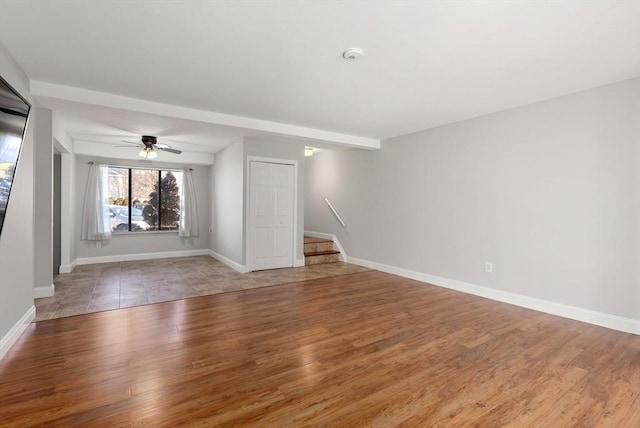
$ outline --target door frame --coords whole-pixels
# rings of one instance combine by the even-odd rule
[[[252,220],[250,214],[250,207],[251,171],[251,162],[257,162],[286,165],[290,165],[294,167],[293,190],[293,221],[292,258],[291,262],[293,267],[297,266],[298,236],[298,179],[299,169],[297,160],[254,156],[246,156],[246,176],[244,181],[245,207],[244,205],[245,241],[245,260],[247,271],[249,272],[253,271],[252,258],[253,239],[251,234]]]

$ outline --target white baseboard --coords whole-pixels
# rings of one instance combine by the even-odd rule
[[[347,262],[423,282],[510,304],[551,314],[628,333],[640,335],[640,320],[636,320],[549,301],[521,295],[491,288],[423,273],[370,261],[356,258],[348,257]]]
[[[198,249],[196,250],[170,251],[170,252],[142,253],[95,257],[77,258],[74,262],[75,265],[81,265],[105,263],[142,260],[159,259],[163,258],[182,257],[204,255],[209,255],[209,249]]]
[[[347,261],[347,256],[336,235],[326,233],[310,231],[304,231],[304,235],[306,236],[324,239],[332,240],[335,246],[340,253],[339,259],[343,262]]]
[[[59,273],[63,274],[64,273],[71,273],[76,266],[77,264],[75,259],[71,264],[61,264],[59,267]]]
[[[2,359],[9,350],[13,344],[17,341],[20,336],[24,331],[29,323],[30,323],[35,319],[36,311],[35,306],[31,306],[26,312],[0,341],[0,359]]]
[[[305,266],[305,262],[304,258],[302,259],[296,259],[294,262],[293,267],[301,267]]]
[[[228,266],[241,273],[248,273],[249,271],[248,267],[240,264],[216,252],[212,250],[208,250],[208,254],[212,257],[223,263]]]
[[[34,298],[39,298],[50,297],[54,295],[55,290],[55,286],[56,285],[52,284],[50,286],[36,287],[34,289]]]

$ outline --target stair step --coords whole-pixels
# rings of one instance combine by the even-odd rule
[[[304,239],[304,243],[315,243],[330,242],[334,242],[331,240],[327,240],[329,239],[311,237],[305,236]]]
[[[304,245],[305,265],[311,265],[329,263],[334,263],[340,261],[340,252],[334,249],[332,240],[305,236],[304,239]]]
[[[320,238],[309,237],[305,236],[304,239],[304,252],[305,254],[323,251],[328,251],[333,250],[333,242],[334,241]]]
[[[326,250],[322,251],[308,252],[305,253],[305,257],[311,257],[316,256],[323,255],[340,254],[340,252],[335,250]]]
[[[333,244],[332,240],[327,242],[315,243],[310,243],[304,244],[304,254],[323,251],[331,251],[335,248],[333,248]]]
[[[340,251],[330,250],[332,251],[321,251],[310,253],[305,253],[305,265],[312,265],[328,263],[334,263],[340,261]]]

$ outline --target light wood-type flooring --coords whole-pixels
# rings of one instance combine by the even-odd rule
[[[0,363],[0,426],[155,426],[357,427],[361,426],[450,427],[640,427],[640,337],[500,303],[375,271],[363,272],[32,323]]]

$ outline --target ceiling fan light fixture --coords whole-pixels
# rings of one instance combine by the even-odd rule
[[[139,156],[140,156],[147,159],[153,159],[157,157],[157,152],[151,148],[144,148],[139,152]]]

